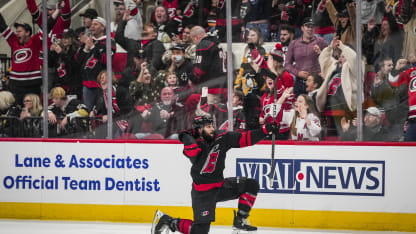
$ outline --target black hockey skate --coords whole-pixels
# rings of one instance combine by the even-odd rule
[[[237,234],[250,232],[251,233],[257,231],[257,227],[251,226],[246,219],[242,217],[237,215],[236,211],[234,209],[234,213],[233,230],[232,234]]]
[[[164,231],[166,230],[166,233],[169,233],[169,230],[173,232],[175,231],[173,228],[172,222],[174,219],[168,215],[166,214],[165,214],[159,210],[156,210],[156,211],[152,225],[151,232],[151,234],[160,234]]]

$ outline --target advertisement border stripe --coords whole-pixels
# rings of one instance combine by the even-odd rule
[[[335,211],[282,210],[274,209],[253,209],[249,218],[252,224],[257,226],[287,228],[330,229],[346,230],[389,231],[416,232],[416,214],[404,213],[359,212]],[[24,219],[90,221],[124,222],[139,223],[151,223],[156,209],[178,217],[192,219],[192,208],[180,206],[150,206],[128,205],[74,204],[32,203],[6,203],[0,203],[0,218],[5,219]],[[217,208],[216,213],[216,221],[212,225],[231,225],[233,217],[232,212],[233,208]]]

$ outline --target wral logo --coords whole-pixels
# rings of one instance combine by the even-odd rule
[[[380,196],[384,196],[385,186],[385,161],[363,161],[341,160],[319,160],[281,159],[275,160],[274,180],[271,187],[269,175],[271,170],[270,159],[245,159],[237,159],[236,166],[236,176],[246,177],[255,179],[259,182],[260,188],[260,193],[282,193],[305,194],[353,195]]]

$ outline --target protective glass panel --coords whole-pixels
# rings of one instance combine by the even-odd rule
[[[414,127],[412,101],[416,41],[414,37],[414,1],[344,1],[232,1],[230,11],[231,19],[230,42],[227,46],[227,1],[83,1],[79,0],[43,1],[47,7],[47,33],[39,32],[42,25],[42,5],[33,0],[28,0],[19,5],[2,4],[4,20],[0,24],[2,33],[0,67],[2,90],[13,93],[15,102],[2,110],[0,134],[7,137],[42,137],[45,133],[43,126],[47,124],[47,137],[134,139],[177,139],[179,131],[192,128],[192,119],[198,115],[210,115],[218,129],[251,130],[274,121],[279,122],[278,140],[317,141],[398,141],[411,140]],[[47,43],[47,53],[42,52],[42,34]],[[109,30],[111,37],[108,55],[106,34]],[[111,57],[111,69],[107,72],[107,59]],[[1,92],[5,101],[11,96],[6,92]],[[358,50],[356,39],[358,33],[361,45]],[[361,33],[356,31],[356,21],[360,26]],[[111,21],[111,26],[105,30],[107,20]],[[47,59],[46,68],[43,64],[42,56]],[[46,103],[50,111],[42,112]],[[226,57],[230,52],[232,59]]]

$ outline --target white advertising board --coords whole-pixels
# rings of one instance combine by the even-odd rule
[[[190,195],[191,184],[189,160],[182,155],[183,146],[179,144],[92,143],[50,142],[0,142],[2,151],[0,159],[0,202],[17,202],[86,204],[191,206]],[[324,145],[278,145],[276,152],[276,169],[272,187],[268,177],[270,170],[270,145],[262,144],[246,148],[229,150],[226,162],[225,176],[245,176],[256,178],[260,184],[260,191],[254,208],[277,209],[343,211],[416,213],[416,205],[413,198],[416,191],[413,168],[416,163],[416,147],[397,146],[383,147],[378,146]],[[236,207],[236,201],[219,204],[218,207]]]

